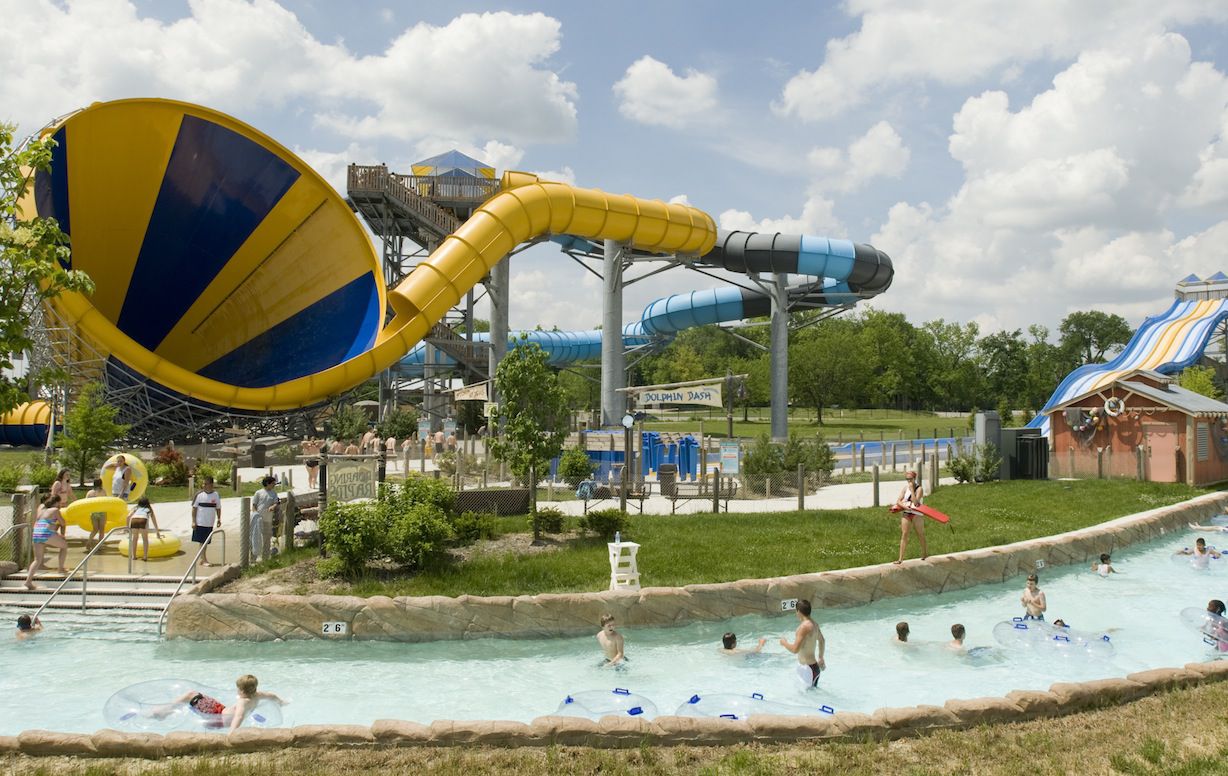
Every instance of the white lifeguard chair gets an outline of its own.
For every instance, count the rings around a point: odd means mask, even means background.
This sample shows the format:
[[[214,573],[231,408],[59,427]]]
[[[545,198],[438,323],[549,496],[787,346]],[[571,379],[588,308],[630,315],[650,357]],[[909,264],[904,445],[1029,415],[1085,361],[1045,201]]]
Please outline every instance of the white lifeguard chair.
[[[638,591],[640,587],[640,576],[637,566],[637,554],[640,544],[632,542],[615,541],[607,544],[611,571],[609,590],[627,590]]]

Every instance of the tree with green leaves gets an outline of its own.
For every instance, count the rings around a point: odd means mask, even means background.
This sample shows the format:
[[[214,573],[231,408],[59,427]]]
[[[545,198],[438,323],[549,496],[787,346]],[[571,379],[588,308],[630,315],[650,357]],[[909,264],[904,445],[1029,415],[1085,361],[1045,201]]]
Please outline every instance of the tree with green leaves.
[[[91,294],[95,285],[84,273],[67,269],[70,258],[67,238],[54,219],[38,217],[22,210],[21,201],[31,187],[34,171],[49,171],[54,140],[33,140],[24,147],[14,148],[14,125],[0,123],[0,370],[12,369],[16,357],[32,348],[32,320],[38,305],[67,291]],[[27,400],[26,391],[13,379],[0,375],[0,414]]]
[[[350,404],[338,404],[333,416],[328,422],[329,431],[335,439],[347,441],[357,441],[369,428],[370,423],[368,417],[364,411]]]
[[[1211,367],[1191,366],[1181,372],[1179,378],[1179,385],[1183,388],[1217,400],[1224,400],[1225,393],[1215,381],[1215,369]]]
[[[72,466],[79,474],[79,482],[84,485],[87,472],[91,474],[104,459],[107,450],[128,431],[129,426],[114,422],[118,409],[106,402],[103,387],[98,383],[91,383],[86,385],[64,418],[64,433],[57,438],[59,446]]]
[[[397,408],[387,413],[382,421],[377,424],[377,429],[380,436],[385,438],[392,437],[398,439],[408,439],[417,431],[418,413],[414,410],[410,410]]]
[[[789,388],[794,399],[816,409],[818,423],[823,424],[823,411],[825,407],[840,404],[854,406],[860,401],[862,389],[871,375],[866,352],[854,321],[830,318],[795,336],[789,352]]]
[[[1096,310],[1074,312],[1066,316],[1059,325],[1060,346],[1080,364],[1098,363],[1102,361],[1108,350],[1128,344],[1133,332],[1126,320],[1119,315],[1106,313]]]
[[[489,441],[492,454],[507,463],[516,475],[523,477],[535,466],[537,472],[543,472],[550,459],[559,454],[568,427],[569,413],[565,394],[548,362],[546,353],[537,343],[521,342],[501,360],[496,371],[495,382],[497,393],[502,402],[497,436]]]

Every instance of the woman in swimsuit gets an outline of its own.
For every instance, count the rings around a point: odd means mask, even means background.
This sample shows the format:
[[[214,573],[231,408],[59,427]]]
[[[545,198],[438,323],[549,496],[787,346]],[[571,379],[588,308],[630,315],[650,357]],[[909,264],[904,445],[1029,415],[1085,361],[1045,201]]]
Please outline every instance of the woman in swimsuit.
[[[48,545],[59,550],[59,564],[58,571],[65,573],[69,570],[66,567],[67,543],[65,538],[66,526],[59,508],[60,495],[48,495],[42,503],[42,508],[34,525],[32,535],[34,559],[29,568],[24,586],[31,591],[37,589],[33,582],[35,576],[43,568],[45,561],[45,552]]]
[[[900,512],[901,536],[899,554],[896,565],[902,564],[906,555],[910,529],[916,533],[921,546],[921,559],[925,560],[928,556],[928,552],[924,528],[925,517],[918,512],[912,511],[912,507],[921,505],[923,496],[922,492],[916,481],[916,472],[909,470],[906,474],[906,482],[895,504],[898,509],[892,509]]]
[[[159,540],[162,540],[162,533],[158,525],[148,497],[142,496],[138,501],[136,506],[129,514],[127,518],[129,530],[129,559],[135,559],[135,551],[137,539],[143,540],[143,560],[147,562],[149,558],[149,548],[148,529],[151,522]]]
[[[59,499],[58,505],[61,507],[67,507],[74,499],[74,495],[70,479],[70,471],[66,468],[61,468],[58,473],[56,479],[52,484],[49,493]]]

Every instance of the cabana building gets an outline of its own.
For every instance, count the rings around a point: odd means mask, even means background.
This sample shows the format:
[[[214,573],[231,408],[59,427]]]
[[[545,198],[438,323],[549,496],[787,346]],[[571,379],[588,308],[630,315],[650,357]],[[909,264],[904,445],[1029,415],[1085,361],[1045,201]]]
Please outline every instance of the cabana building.
[[[1194,486],[1228,480],[1228,404],[1179,387],[1175,377],[1141,369],[1123,374],[1113,381],[1048,409],[1052,447],[1050,477],[1122,477],[1161,482],[1184,482]]]

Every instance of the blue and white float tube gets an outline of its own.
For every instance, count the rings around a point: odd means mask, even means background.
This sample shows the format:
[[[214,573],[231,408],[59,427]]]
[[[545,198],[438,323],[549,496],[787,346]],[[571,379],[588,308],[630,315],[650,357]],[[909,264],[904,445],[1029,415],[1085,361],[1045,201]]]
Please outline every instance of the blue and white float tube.
[[[649,719],[655,718],[658,713],[655,703],[649,699],[623,688],[617,688],[608,691],[602,690],[584,691],[570,694],[560,703],[555,715],[581,717],[597,720],[607,715],[638,717]]]
[[[1019,617],[997,624],[993,630],[995,639],[1005,647],[1029,649],[1038,654],[1069,657],[1091,657],[1099,659],[1111,658],[1115,653],[1115,648],[1108,633],[1082,631]]]
[[[173,702],[188,692],[201,694],[217,700],[229,710],[234,708],[238,700],[237,689],[223,690],[184,680],[162,679],[133,684],[114,693],[104,704],[103,715],[109,727],[120,731],[161,733],[182,730],[205,732],[229,732],[231,716],[227,714],[200,714],[186,704]],[[264,728],[280,727],[282,723],[281,705],[274,701],[262,698],[248,713],[240,726]]]
[[[1197,607],[1188,607],[1180,611],[1180,618],[1186,624],[1196,629],[1202,634],[1203,642],[1218,654],[1228,653],[1228,618]]]
[[[716,718],[736,720],[744,720],[753,714],[791,716],[831,716],[836,712],[830,705],[807,706],[781,703],[767,700],[759,692],[748,695],[732,693],[706,693],[694,695],[674,712],[678,716]]]

